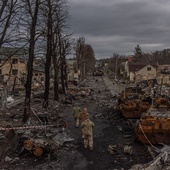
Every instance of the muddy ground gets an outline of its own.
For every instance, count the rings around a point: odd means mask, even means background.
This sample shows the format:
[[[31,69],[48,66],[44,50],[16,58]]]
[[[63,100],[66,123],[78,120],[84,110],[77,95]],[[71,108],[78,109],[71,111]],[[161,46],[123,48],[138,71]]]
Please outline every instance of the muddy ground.
[[[68,125],[67,129],[59,127],[53,127],[47,128],[46,136],[42,138],[47,138],[47,132],[51,130],[51,129],[60,131],[60,134],[67,134],[71,139],[59,146],[48,147],[41,157],[37,157],[30,151],[22,150],[23,138],[19,138],[18,142],[12,142],[15,140],[8,138],[4,138],[6,131],[0,131],[0,147],[1,165],[0,169],[9,170],[13,169],[20,170],[87,170],[110,170],[119,169],[117,170],[129,169],[136,164],[143,164],[148,162],[153,159],[148,151],[148,147],[135,140],[135,135],[133,125],[130,121],[122,117],[120,113],[114,109],[114,104],[116,103],[116,99],[113,93],[115,86],[115,89],[119,86],[120,91],[122,84],[112,86],[112,95],[111,93],[103,80],[107,81],[102,77],[96,77],[88,77],[85,81],[81,82],[80,89],[89,89],[92,91],[86,96],[75,96],[72,101],[79,104],[81,108],[87,107],[91,120],[95,123],[94,132],[94,150],[92,151],[83,147],[83,140],[81,137],[81,129],[75,127],[72,115],[72,104],[59,102],[50,100],[51,109],[46,111],[41,108],[42,103],[40,96],[38,99],[34,98],[33,107],[36,108],[37,114],[39,112],[47,114],[49,112],[48,116],[50,121],[47,123],[56,124],[60,118],[67,121]],[[7,125],[21,126],[21,121],[23,110],[23,106],[22,104],[9,109],[1,111],[0,123],[3,127]],[[35,118],[35,114],[31,115],[30,125],[34,124],[38,125],[40,122]],[[134,149],[132,153],[125,153],[123,149],[127,146]],[[45,130],[41,129],[32,130],[32,133],[37,134],[43,134]],[[18,130],[16,130],[16,134],[19,134]],[[114,92],[117,94],[118,90]]]

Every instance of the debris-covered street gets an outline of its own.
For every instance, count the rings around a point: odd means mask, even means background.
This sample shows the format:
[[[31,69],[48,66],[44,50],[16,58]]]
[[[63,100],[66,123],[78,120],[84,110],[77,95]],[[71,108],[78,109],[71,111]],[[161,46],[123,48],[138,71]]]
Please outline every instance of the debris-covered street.
[[[117,1],[109,0],[105,1],[55,0],[1,0],[0,5],[0,170],[170,170],[170,50],[167,35],[169,35],[168,22],[164,22],[169,11],[169,1],[165,0],[164,3],[156,1],[140,1],[130,0]]]
[[[70,90],[71,102],[64,98],[60,103],[50,99],[50,109],[45,111],[39,106],[42,104],[41,95],[34,97],[32,107],[32,114],[26,126],[21,124],[23,105],[21,104],[11,108],[11,109],[1,111],[1,126],[8,128],[22,126],[20,127],[33,126],[31,129],[23,128],[11,130],[6,130],[2,129],[0,135],[1,147],[0,145],[1,165],[1,169],[7,170],[14,169],[18,170],[29,169],[29,170],[40,169],[44,170],[57,169],[90,170],[100,169],[104,170],[108,169],[129,169],[134,165],[147,163],[152,160],[155,153],[151,156],[152,149],[149,150],[147,145],[144,145],[135,140],[135,135],[133,127],[134,124],[129,120],[122,117],[119,112],[115,110],[115,106],[117,98],[116,96],[124,88],[124,84],[114,84],[109,81],[107,77],[98,76],[94,77],[90,76],[80,84],[79,92],[74,89]],[[94,122],[94,148],[91,152],[88,147],[86,150],[83,146],[83,140],[81,137],[81,128],[76,128],[72,114],[72,108],[74,103],[77,103],[81,108],[86,107],[90,115],[90,119]],[[39,148],[43,148],[43,150],[34,150],[24,147],[24,141],[29,139]],[[28,146],[30,147],[30,142]]]

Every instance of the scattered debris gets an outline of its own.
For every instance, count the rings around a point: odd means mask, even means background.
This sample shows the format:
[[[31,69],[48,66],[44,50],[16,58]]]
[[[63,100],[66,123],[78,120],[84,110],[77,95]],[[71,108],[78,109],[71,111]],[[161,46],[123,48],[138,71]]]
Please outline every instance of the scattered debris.
[[[114,155],[118,153],[116,149],[117,149],[117,146],[115,145],[109,145],[108,147],[108,151],[109,153]]]
[[[126,119],[122,117],[118,111],[113,109],[113,105],[116,105],[119,94],[121,90],[124,86],[111,83],[102,76],[97,77],[91,77],[81,83],[68,91],[66,96],[61,94],[60,101],[54,101],[51,95],[49,101],[49,108],[45,109],[41,107],[43,100],[43,94],[35,95],[33,93],[32,107],[29,121],[25,125],[21,124],[21,121],[24,110],[24,100],[22,99],[16,104],[16,100],[9,108],[0,113],[2,118],[1,123],[1,128],[11,128],[9,129],[2,129],[0,135],[0,141],[2,145],[0,148],[1,158],[1,166],[4,170],[8,168],[12,169],[16,168],[21,169],[26,166],[30,169],[101,169],[124,169],[128,169],[136,163],[144,163],[148,162],[152,159],[149,154],[148,150],[143,151],[145,147],[143,144],[139,143],[136,144],[134,140],[130,143],[129,138],[134,139],[134,128],[130,123],[128,124]],[[80,104],[81,107],[88,107],[90,118],[95,121],[94,134],[94,148],[93,152],[89,152],[89,150],[84,150],[83,145],[83,141],[81,137],[81,132],[80,128],[75,128],[73,124],[72,113],[72,104],[76,102]],[[4,132],[11,130],[8,134]],[[29,128],[31,127],[40,127],[38,128]],[[11,132],[15,129],[14,134]]]
[[[10,95],[8,98],[7,96],[7,103],[11,103],[10,104],[14,103],[14,97],[13,99]]]
[[[142,165],[141,164],[135,165],[130,169],[132,170],[140,170],[138,169],[143,170],[160,170],[164,169],[165,170],[169,170],[170,168],[170,147],[168,146],[164,146],[166,147],[162,147],[164,148],[160,150],[160,154],[152,161],[146,164]]]
[[[124,153],[127,154],[131,155],[133,152],[133,147],[131,146],[125,145],[124,148]]]

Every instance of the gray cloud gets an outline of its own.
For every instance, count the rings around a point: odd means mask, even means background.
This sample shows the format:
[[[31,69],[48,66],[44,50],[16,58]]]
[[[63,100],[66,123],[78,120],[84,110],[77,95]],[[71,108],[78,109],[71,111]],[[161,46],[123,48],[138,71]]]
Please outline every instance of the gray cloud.
[[[169,47],[170,23],[169,16],[170,18],[170,1],[168,0],[130,0],[87,0],[83,2],[80,0],[70,0],[71,28],[75,36],[84,36],[86,39],[86,43],[90,44],[93,48],[95,52],[97,58],[110,57],[111,54],[116,52],[116,53],[128,55],[133,54],[134,49],[137,44],[140,44],[144,52],[148,52],[158,50],[162,50]]]

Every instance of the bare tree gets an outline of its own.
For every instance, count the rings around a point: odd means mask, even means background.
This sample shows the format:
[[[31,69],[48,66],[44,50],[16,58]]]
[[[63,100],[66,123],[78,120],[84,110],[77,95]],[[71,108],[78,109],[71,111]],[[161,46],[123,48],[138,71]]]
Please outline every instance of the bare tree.
[[[14,49],[13,46],[12,42],[14,42],[18,39],[18,35],[16,32],[18,27],[22,12],[21,6],[19,0],[2,0],[0,3],[0,45],[1,55],[3,55],[3,62],[1,62],[0,67],[1,67],[7,63],[7,62],[9,63],[10,62],[10,58],[16,54],[22,49],[23,49],[24,45],[22,47]],[[3,45],[7,45],[9,46],[5,48],[5,46],[3,49]],[[12,68],[8,69],[11,70],[11,69]],[[8,76],[10,76],[9,74]],[[10,71],[9,72],[10,74]]]
[[[83,60],[84,46],[85,42],[85,38],[83,37],[79,37],[76,43],[75,49],[76,53],[76,57],[77,61],[78,69],[80,72],[81,73],[84,71],[82,70],[83,68],[83,64],[84,64]],[[82,77],[81,75],[81,78],[79,74],[79,79],[83,78]]]
[[[116,53],[113,53],[112,57],[107,59],[104,59],[104,63],[107,63],[107,70],[106,68],[107,74],[114,75],[114,77],[115,79],[119,79],[121,77],[120,73],[120,69],[121,71],[123,67],[122,64],[124,62],[127,60],[126,56],[120,55]]]
[[[56,34],[57,38],[56,40],[58,43],[58,65],[55,64],[55,66],[59,69],[56,71],[60,71],[60,76],[62,91],[63,95],[64,94],[66,93],[67,83],[67,79],[66,66],[67,68],[66,59],[66,55],[70,53],[70,47],[71,49],[70,42],[70,36],[67,32],[68,26],[68,22],[67,22],[69,18],[68,9],[65,1],[61,0],[60,3],[58,10],[57,17],[56,16],[57,20],[56,25],[57,25]],[[55,70],[54,75],[55,73],[55,78],[57,78],[58,81],[55,80],[57,79],[54,79],[54,89],[55,87],[57,82],[57,88],[59,87],[59,77],[56,76],[59,76],[59,75]],[[54,90],[54,96],[58,96],[58,92],[57,94],[55,88]]]
[[[8,67],[9,70],[8,75],[4,75],[4,76],[8,76],[8,78],[4,84],[4,91],[6,90],[9,79],[10,81],[12,66],[13,66],[11,62],[11,57],[16,56],[14,55],[18,53],[18,51],[23,50],[23,47],[26,46],[22,44],[22,47],[16,48],[16,44],[17,40],[20,40],[19,35],[18,29],[21,17],[22,17],[22,4],[20,0],[1,0],[0,3],[0,46],[3,57],[3,62],[1,62],[0,67],[2,67],[6,64],[9,64],[10,62],[10,67]],[[15,78],[13,84],[15,85]],[[8,49],[7,47],[5,48],[6,45],[8,45]]]
[[[79,79],[84,79],[86,75],[89,71],[95,67],[95,56],[93,48],[92,49],[91,45],[85,43],[85,38],[83,37],[79,37],[77,41],[75,49],[76,53],[76,57],[78,66],[78,70],[80,71],[80,75]]]
[[[43,107],[48,107],[49,90],[50,82],[50,77],[51,57],[52,57],[53,66],[54,74],[54,98],[55,100],[59,100],[59,94],[58,96],[59,88],[59,70],[61,74],[63,73],[62,69],[60,69],[62,64],[64,63],[63,57],[65,54],[65,47],[67,47],[64,42],[66,41],[63,41],[64,37],[65,37],[64,32],[67,26],[68,13],[67,9],[66,2],[65,0],[61,0],[53,1],[55,0],[51,0],[49,1],[44,3],[44,9],[42,9],[43,17],[44,17],[45,29],[45,35],[47,47],[46,61],[45,72],[46,77],[45,80],[45,85],[44,100]]]
[[[36,34],[37,23],[39,8],[40,4],[40,0],[23,0],[23,4],[24,3],[26,8],[25,9],[30,20],[29,19],[30,24],[29,26],[30,30],[29,35],[30,33],[29,40],[29,52],[28,50],[29,56],[27,66],[27,77],[25,87],[25,106],[24,113],[23,122],[26,122],[28,120],[30,113],[31,94],[32,74],[33,76],[33,63],[35,54],[35,50]]]
[[[70,44],[69,39],[65,39],[62,41],[61,48],[60,46],[62,53],[61,51],[61,55],[60,59],[61,57],[60,67],[61,71],[60,69],[61,73],[61,80],[62,90],[63,94],[66,94],[66,88],[68,88],[67,81],[67,66],[66,59],[66,55],[69,54],[71,49],[69,48],[71,47]]]
[[[84,67],[86,68],[83,69],[84,73],[85,74],[82,74],[86,76],[90,70],[93,70],[95,66],[95,56],[94,51],[91,45],[87,44],[85,44],[84,47],[83,59],[85,64]]]
[[[11,43],[9,42],[14,41],[14,34],[16,37],[16,29],[19,19],[18,14],[21,9],[19,3],[20,5],[19,0],[2,0],[0,3],[0,46],[1,48],[3,44]]]
[[[53,25],[52,20],[53,16],[52,12],[54,11],[52,11],[53,5],[53,0],[47,0],[49,1],[44,1],[43,6],[43,11],[44,19],[46,19],[46,34],[47,42],[46,40],[47,44],[46,53],[45,72],[45,85],[44,98],[43,107],[46,108],[48,107],[49,92],[50,82],[50,70],[51,64],[52,48],[52,23]],[[46,13],[46,14],[44,13],[45,11]]]

